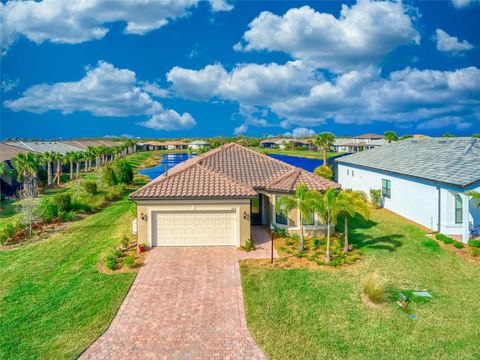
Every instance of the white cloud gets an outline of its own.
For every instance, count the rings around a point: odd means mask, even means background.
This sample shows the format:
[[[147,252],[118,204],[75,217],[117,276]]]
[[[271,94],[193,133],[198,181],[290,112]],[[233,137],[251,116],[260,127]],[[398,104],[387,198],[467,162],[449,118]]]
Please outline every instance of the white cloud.
[[[436,129],[450,127],[454,127],[458,130],[464,130],[469,128],[473,126],[472,122],[466,121],[463,117],[457,116],[444,116],[446,117],[434,118],[424,122],[421,122],[416,128],[421,130],[430,129]],[[479,119],[476,120],[479,121]]]
[[[315,135],[315,131],[313,129],[309,129],[304,127],[298,127],[289,132],[285,133],[285,136],[292,136],[295,138],[308,137],[312,135]]]
[[[247,132],[248,130],[248,126],[245,124],[243,124],[239,126],[234,129],[234,134],[237,135],[243,134]]]
[[[470,4],[479,3],[480,1],[480,0],[451,0],[453,4],[456,8],[461,8],[466,7],[472,5]]]
[[[103,0],[90,0],[86,1],[68,0],[54,0],[30,1],[9,1],[4,4],[0,3],[1,42],[4,49],[9,47],[19,36],[24,36],[38,44],[48,40],[55,43],[76,44],[91,40],[103,38],[109,30],[107,24],[119,21],[127,23],[124,30],[125,34],[134,34],[141,35],[166,25],[170,21],[188,15],[188,10],[196,6],[200,0],[141,0],[124,0],[112,2]],[[221,0],[211,0],[212,11],[223,11],[230,10],[232,6]]]
[[[171,97],[170,96],[170,92],[166,89],[161,88],[157,83],[153,82],[148,82],[148,81],[143,83],[142,88],[144,91],[156,97],[165,98]]]
[[[65,114],[70,114],[77,111],[85,111],[97,116],[123,117],[128,116],[151,116],[150,120],[142,125],[150,127],[167,130],[189,128],[195,125],[193,118],[187,113],[181,115],[172,110],[167,110],[163,108],[162,104],[154,100],[139,84],[133,71],[126,69],[119,69],[108,63],[101,61],[96,67],[87,69],[85,76],[79,81],[35,85],[29,88],[17,99],[4,101],[5,106],[14,111],[28,111],[36,113],[43,113],[50,110],[57,110]]]
[[[19,83],[19,79],[13,80],[9,79],[5,79],[3,80],[2,80],[0,86],[3,93],[5,93],[10,91],[17,87]]]
[[[400,2],[383,1],[379,2],[360,0],[356,4],[349,7],[343,4],[339,19],[330,14],[318,12],[308,6],[288,10],[282,17],[267,11],[263,12],[249,24],[249,28],[243,36],[243,44],[239,43],[234,46],[235,51],[242,49],[246,51],[255,50],[281,51],[289,54],[294,58],[314,63],[318,67],[325,68],[335,72],[341,72],[351,69],[359,69],[369,64],[376,64],[388,53],[395,48],[404,45],[419,43],[420,36],[413,26],[414,14],[408,14],[407,8]]]
[[[456,53],[473,49],[473,46],[469,42],[465,40],[461,41],[456,37],[450,35],[441,29],[437,28],[435,34],[434,38],[436,42],[436,46],[437,50],[444,52],[451,52]]]

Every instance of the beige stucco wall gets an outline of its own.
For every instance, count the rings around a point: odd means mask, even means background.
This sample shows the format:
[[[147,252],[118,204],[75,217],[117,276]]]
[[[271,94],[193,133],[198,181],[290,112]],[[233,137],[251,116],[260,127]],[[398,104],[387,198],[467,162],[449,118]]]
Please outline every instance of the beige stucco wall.
[[[250,199],[220,199],[218,200],[147,200],[137,201],[137,238],[139,244],[145,244],[151,246],[149,234],[149,229],[151,229],[151,225],[152,218],[151,213],[157,210],[170,210],[174,211],[189,210],[219,210],[224,209],[237,210],[240,233],[239,235],[240,245],[244,245],[247,239],[251,239],[250,224]],[[142,213],[147,216],[145,220],[140,219]],[[244,219],[244,212],[246,215],[246,219]]]

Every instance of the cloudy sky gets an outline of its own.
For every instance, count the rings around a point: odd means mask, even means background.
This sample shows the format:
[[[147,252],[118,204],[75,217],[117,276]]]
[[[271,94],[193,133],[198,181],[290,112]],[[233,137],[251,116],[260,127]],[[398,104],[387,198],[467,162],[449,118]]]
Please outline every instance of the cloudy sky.
[[[116,135],[151,137],[290,134],[302,136],[327,130],[342,135],[393,130],[400,134],[423,133],[437,136],[447,131],[461,136],[480,132],[480,0],[413,1],[314,1],[144,0],[92,0],[88,1],[44,0],[40,1],[0,1],[1,77],[1,119],[0,138],[13,137],[69,138],[74,137]]]

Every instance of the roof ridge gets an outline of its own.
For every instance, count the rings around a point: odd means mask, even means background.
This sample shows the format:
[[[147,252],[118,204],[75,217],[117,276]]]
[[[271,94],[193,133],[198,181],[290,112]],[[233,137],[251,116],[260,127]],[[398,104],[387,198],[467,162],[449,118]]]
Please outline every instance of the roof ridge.
[[[238,186],[242,187],[246,190],[252,191],[256,193],[255,189],[250,185],[246,184],[243,183],[225,174],[217,172],[208,168],[201,164],[194,164],[210,173],[214,174],[226,179],[231,182]]]
[[[297,167],[282,161],[269,156],[263,153],[249,148],[236,143],[229,143],[229,144],[237,146],[248,151],[257,155],[259,155],[271,161],[273,161],[281,164],[281,165],[289,167],[293,169],[301,169]]]
[[[298,168],[294,169],[293,169],[282,176],[273,181],[265,186],[268,188],[275,185],[275,184],[279,183],[285,179],[295,174],[296,173],[295,181],[297,180],[302,171],[302,169]]]

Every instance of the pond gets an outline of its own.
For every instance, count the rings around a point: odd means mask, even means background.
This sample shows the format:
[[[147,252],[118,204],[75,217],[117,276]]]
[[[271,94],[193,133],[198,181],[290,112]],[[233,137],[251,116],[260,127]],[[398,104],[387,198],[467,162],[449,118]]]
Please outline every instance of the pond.
[[[164,173],[167,165],[169,170],[170,169],[179,163],[188,159],[189,157],[187,153],[173,153],[169,154],[164,154],[161,159],[159,165],[149,168],[141,169],[139,173],[153,179]],[[274,154],[269,154],[270,157],[277,159],[297,167],[299,167],[311,172],[317,167],[323,164],[323,160],[302,157]],[[346,155],[345,153],[337,156],[327,159],[327,163],[331,166],[335,158]],[[193,158],[195,155],[191,155]]]

